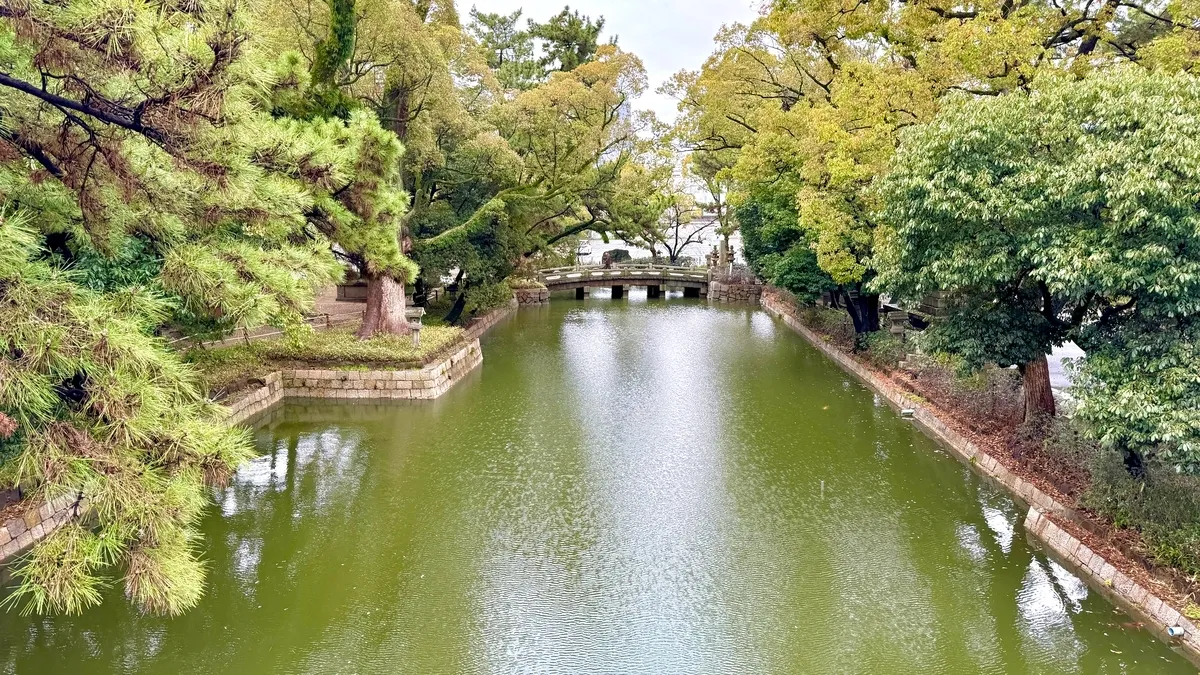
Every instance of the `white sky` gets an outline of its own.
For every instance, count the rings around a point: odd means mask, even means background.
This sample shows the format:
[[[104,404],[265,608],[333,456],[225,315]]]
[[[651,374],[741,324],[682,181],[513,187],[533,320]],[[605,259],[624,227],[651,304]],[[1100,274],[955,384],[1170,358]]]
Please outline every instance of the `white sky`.
[[[642,59],[647,71],[649,85],[648,90],[634,106],[640,109],[651,109],[664,121],[672,121],[676,114],[675,101],[654,92],[664,81],[677,71],[698,69],[713,50],[713,38],[723,24],[751,21],[756,15],[760,0],[458,0],[457,4],[464,23],[469,21],[469,11],[473,5],[483,12],[511,13],[517,9],[525,9],[522,18],[543,21],[562,10],[564,4],[593,18],[603,15],[606,21],[603,37],[608,38],[615,34],[622,49],[635,53]]]

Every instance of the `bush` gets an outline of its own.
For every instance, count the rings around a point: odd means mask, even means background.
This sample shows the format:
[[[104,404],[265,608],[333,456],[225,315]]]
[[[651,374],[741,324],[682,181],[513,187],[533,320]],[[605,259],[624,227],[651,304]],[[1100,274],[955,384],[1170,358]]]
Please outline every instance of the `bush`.
[[[986,433],[1013,427],[1022,421],[1024,414],[1020,374],[1014,369],[1003,369],[993,366],[988,366],[967,377],[960,376],[961,369],[950,359],[943,357],[922,359],[911,371],[911,386],[924,397],[940,407],[953,411],[956,416]]]
[[[897,337],[888,332],[882,330],[871,333],[866,336],[866,342],[867,348],[859,353],[860,358],[876,368],[887,371],[896,369],[900,361],[904,360],[907,354],[907,349],[904,343]]]
[[[802,323],[814,331],[824,335],[835,345],[845,349],[853,349],[855,341],[855,333],[852,321],[845,311],[830,308],[814,306],[806,306],[800,310],[798,317]]]
[[[481,313],[504,305],[511,301],[513,294],[512,287],[504,282],[478,286],[469,286],[466,292],[465,310],[471,314]]]
[[[1128,472],[1120,454],[1116,451],[1096,448],[1090,467],[1092,482],[1084,497],[1084,504],[1111,519],[1119,527],[1126,527],[1139,530],[1155,562],[1175,567],[1190,575],[1200,574],[1200,477],[1180,474],[1161,464],[1153,462],[1148,466],[1144,477],[1136,478]]]

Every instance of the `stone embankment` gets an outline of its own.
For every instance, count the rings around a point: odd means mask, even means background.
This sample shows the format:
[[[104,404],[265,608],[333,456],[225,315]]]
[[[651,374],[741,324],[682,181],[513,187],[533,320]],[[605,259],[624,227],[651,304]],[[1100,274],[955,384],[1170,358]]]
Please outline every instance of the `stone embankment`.
[[[803,325],[796,305],[776,289],[767,287],[762,295],[761,304],[766,311],[778,318],[849,373],[857,377],[896,408],[906,411],[921,428],[977,473],[995,483],[1028,508],[1024,526],[1030,537],[1083,579],[1092,588],[1143,623],[1154,633],[1168,642],[1195,664],[1200,666],[1200,637],[1195,626],[1176,608],[1136,583],[1051,520],[1048,514],[1069,522],[1078,522],[1079,518],[1072,509],[1013,472],[970,440],[952,429],[928,406],[863,365]],[[1177,630],[1181,635],[1170,635]]]
[[[344,370],[291,370],[275,371],[264,376],[262,385],[228,405],[227,424],[242,424],[267,411],[288,397],[352,399],[431,399],[442,395],[482,362],[480,338],[485,332],[514,311],[519,304],[515,297],[512,302],[475,319],[466,329],[461,339],[445,352],[420,368],[390,371]],[[84,507],[71,497],[64,497],[48,503],[32,506],[21,515],[0,525],[0,564],[24,551],[68,521],[79,516]]]
[[[764,287],[760,282],[746,283],[723,282],[714,279],[709,282],[707,298],[711,301],[726,303],[740,303],[759,304]]]
[[[544,287],[538,288],[520,288],[513,291],[518,304],[521,306],[532,305],[541,305],[550,303],[550,293],[548,289]]]
[[[77,516],[79,507],[77,498],[67,495],[33,508],[16,517],[9,520],[0,526],[0,563],[29,548],[69,520]]]

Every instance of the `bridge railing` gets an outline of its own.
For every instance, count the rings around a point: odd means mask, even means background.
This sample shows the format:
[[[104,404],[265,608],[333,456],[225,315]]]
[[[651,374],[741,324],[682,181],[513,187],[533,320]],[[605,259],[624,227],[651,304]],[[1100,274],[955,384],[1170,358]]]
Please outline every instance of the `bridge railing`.
[[[563,283],[583,278],[593,279],[600,278],[621,278],[641,276],[666,275],[675,276],[692,280],[708,279],[708,268],[692,267],[663,264],[637,263],[626,263],[607,266],[597,265],[549,268],[538,271],[538,281]]]

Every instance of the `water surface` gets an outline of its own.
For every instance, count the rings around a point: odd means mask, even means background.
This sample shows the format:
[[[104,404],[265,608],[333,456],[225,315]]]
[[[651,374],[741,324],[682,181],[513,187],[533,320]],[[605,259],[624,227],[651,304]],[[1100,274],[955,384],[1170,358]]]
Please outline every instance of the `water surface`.
[[[1184,660],[1146,633],[1121,627],[1130,620],[1024,541],[1018,509],[787,329],[762,312],[635,296],[627,301],[556,299],[550,308],[524,309],[485,338],[485,365],[438,401],[386,404],[288,403],[256,431],[263,456],[242,470],[204,524],[210,570],[208,594],[197,609],[175,620],[141,616],[113,590],[104,606],[74,618],[0,617],[0,671],[11,673],[754,673],[1194,673]]]

